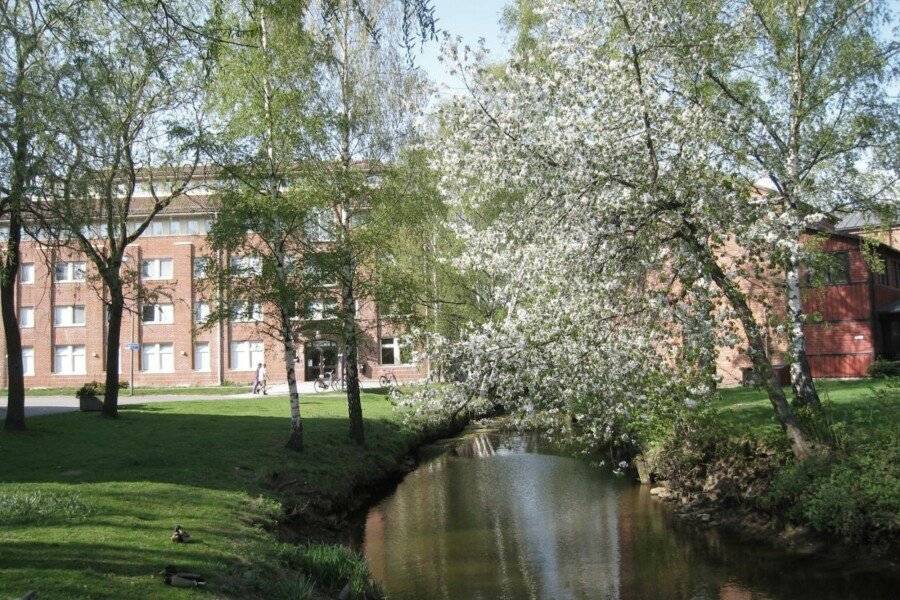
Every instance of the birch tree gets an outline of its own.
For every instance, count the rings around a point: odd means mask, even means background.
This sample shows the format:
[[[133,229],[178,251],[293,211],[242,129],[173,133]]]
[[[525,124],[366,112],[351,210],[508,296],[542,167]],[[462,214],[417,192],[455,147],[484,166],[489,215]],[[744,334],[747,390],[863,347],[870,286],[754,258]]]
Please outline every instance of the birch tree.
[[[425,103],[426,88],[423,77],[409,65],[400,49],[405,39],[405,10],[394,2],[371,2],[334,1],[322,9],[314,23],[316,42],[323,54],[316,102],[324,117],[316,153],[331,164],[310,179],[329,208],[335,224],[335,238],[328,255],[322,255],[324,272],[337,281],[339,292],[338,316],[340,320],[351,438],[361,445],[365,440],[359,384],[359,338],[357,300],[373,296],[379,250],[377,230],[365,222],[383,210],[390,200],[380,185],[393,172],[390,165],[403,147],[417,138],[416,119]]]
[[[304,307],[318,283],[305,267],[305,256],[324,232],[311,231],[309,225],[316,212],[316,198],[303,183],[307,171],[322,168],[312,153],[317,116],[312,105],[317,60],[310,36],[299,23],[303,14],[293,6],[267,2],[230,4],[219,16],[219,24],[243,34],[217,46],[214,80],[211,90],[212,108],[223,123],[215,144],[207,152],[222,169],[218,191],[220,209],[211,234],[212,248],[240,260],[225,262],[208,274],[215,285],[220,277],[225,286],[228,302],[210,316],[210,321],[232,317],[231,303],[238,301],[264,307],[256,326],[282,346],[290,401],[291,425],[287,448],[303,450],[303,433],[296,371],[297,357],[296,339],[301,334],[301,320],[305,318]]]
[[[758,199],[770,216],[770,239],[773,255],[783,271],[789,329],[792,386],[799,405],[820,406],[805,350],[800,265],[814,257],[799,242],[805,226],[853,212],[896,214],[897,155],[900,120],[896,98],[898,45],[895,36],[897,15],[886,2],[861,2],[849,0],[793,0],[789,1],[731,0],[698,7],[679,2],[653,5],[659,17],[670,23],[673,41],[684,50],[680,90],[722,126],[715,143],[731,163],[728,167],[743,176],[749,186],[764,176],[766,188]]]

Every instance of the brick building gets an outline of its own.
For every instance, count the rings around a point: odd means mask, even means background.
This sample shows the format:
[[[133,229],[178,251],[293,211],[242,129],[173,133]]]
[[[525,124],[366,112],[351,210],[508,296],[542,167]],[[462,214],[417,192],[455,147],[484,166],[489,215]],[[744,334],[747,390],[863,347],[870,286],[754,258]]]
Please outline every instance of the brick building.
[[[120,358],[122,381],[133,379],[135,386],[190,386],[251,382],[256,364],[265,362],[271,383],[284,382],[286,377],[281,344],[266,336],[258,320],[264,307],[251,307],[205,328],[199,327],[215,299],[204,296],[200,282],[205,260],[228,260],[232,257],[211,257],[205,238],[215,214],[207,196],[191,195],[175,200],[127,250],[127,262],[138,270],[143,287],[159,290],[156,301],[139,305],[131,301],[122,319]],[[21,330],[26,387],[76,387],[93,380],[103,381],[106,331],[105,309],[91,263],[78,253],[51,249],[29,238],[22,239],[21,268],[17,291],[17,305]],[[362,335],[360,347],[360,379],[375,380],[389,372],[402,381],[418,380],[426,375],[425,365],[413,364],[411,351],[401,343],[401,333],[386,315],[379,314],[375,303],[361,298],[358,306],[359,324]],[[302,329],[310,333],[298,339],[298,380],[310,382],[327,370],[341,371],[341,343],[336,336],[328,334],[327,317],[315,302]],[[134,215],[140,215],[140,197],[136,195]],[[5,386],[6,368],[4,353],[1,384]]]

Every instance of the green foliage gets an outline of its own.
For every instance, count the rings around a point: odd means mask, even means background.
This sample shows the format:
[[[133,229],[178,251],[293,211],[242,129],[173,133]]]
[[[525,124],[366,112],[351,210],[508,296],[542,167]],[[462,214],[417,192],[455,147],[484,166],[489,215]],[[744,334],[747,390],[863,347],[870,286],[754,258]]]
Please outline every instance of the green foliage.
[[[766,499],[774,509],[781,509],[790,520],[807,525],[821,532],[840,537],[855,543],[883,544],[896,543],[900,528],[900,475],[897,470],[900,459],[900,449],[896,442],[898,430],[895,426],[866,431],[858,431],[852,437],[851,451],[843,455],[815,458],[786,467],[775,479]]]
[[[40,490],[0,492],[0,525],[20,525],[44,523],[60,520],[72,521],[86,518],[94,512],[93,507],[76,494],[68,494]]]
[[[99,397],[104,396],[106,387],[105,384],[95,381],[93,381],[85,384],[74,393],[77,398],[88,397]],[[127,390],[129,386],[128,381],[118,381],[118,390]]]
[[[900,377],[900,361],[883,359],[880,359],[873,361],[868,370],[868,375],[873,378]]]
[[[363,591],[369,579],[368,567],[363,557],[358,553],[343,545],[310,543],[299,545],[282,545],[279,554],[282,562],[291,568],[302,571],[324,589],[339,591],[349,582],[352,591],[358,594]]]

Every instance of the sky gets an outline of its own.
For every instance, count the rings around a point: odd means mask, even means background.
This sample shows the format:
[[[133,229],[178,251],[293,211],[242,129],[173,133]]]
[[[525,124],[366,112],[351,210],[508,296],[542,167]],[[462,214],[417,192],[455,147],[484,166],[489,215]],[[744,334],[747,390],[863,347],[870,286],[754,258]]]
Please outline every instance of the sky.
[[[492,59],[503,60],[507,55],[507,46],[511,38],[501,27],[500,20],[504,8],[510,0],[434,0],[438,28],[454,36],[461,36],[464,43],[475,46],[480,38],[484,38]],[[449,74],[449,66],[438,61],[440,50],[440,42],[427,42],[422,50],[415,55],[415,63],[421,67],[438,86],[439,94],[443,95],[461,91],[460,81]]]

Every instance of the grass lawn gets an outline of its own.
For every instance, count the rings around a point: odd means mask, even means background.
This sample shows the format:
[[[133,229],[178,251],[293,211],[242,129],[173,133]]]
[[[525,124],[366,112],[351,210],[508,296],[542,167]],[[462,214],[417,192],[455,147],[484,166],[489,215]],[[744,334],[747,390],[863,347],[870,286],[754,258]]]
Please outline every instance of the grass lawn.
[[[831,417],[836,421],[843,421],[851,425],[873,422],[887,425],[900,423],[900,386],[890,384],[888,380],[877,380],[867,379],[850,381],[826,380],[817,380],[816,384],[820,397],[829,409]],[[765,392],[759,389],[738,387],[721,390],[720,412],[733,422],[753,428],[778,427],[772,407]],[[792,390],[785,387],[785,393],[790,399]]]
[[[249,385],[226,385],[222,386],[192,387],[134,387],[134,396],[163,395],[224,395],[244,393],[251,391]],[[61,388],[48,388],[26,389],[26,397],[65,396],[74,396],[78,388],[72,387],[65,387]],[[129,390],[121,390],[119,395],[124,397],[129,395]],[[6,396],[8,390],[0,388],[0,395]]]
[[[348,441],[345,397],[338,394],[320,394],[301,398],[307,451],[299,455],[283,449],[289,429],[287,397],[148,404],[122,407],[119,419],[107,420],[90,413],[69,413],[29,419],[27,433],[0,434],[0,598],[16,598],[33,589],[41,600],[80,598],[183,598],[210,593],[165,587],[159,574],[167,564],[203,575],[210,581],[210,591],[223,588],[231,565],[251,558],[255,548],[272,544],[272,536],[252,522],[274,507],[271,482],[290,477],[294,486],[312,497],[339,497],[407,452],[415,434],[400,424],[384,395],[363,393],[363,408],[367,421],[368,449],[357,448]],[[168,539],[174,524],[180,524],[195,538],[190,544],[175,544]]]

